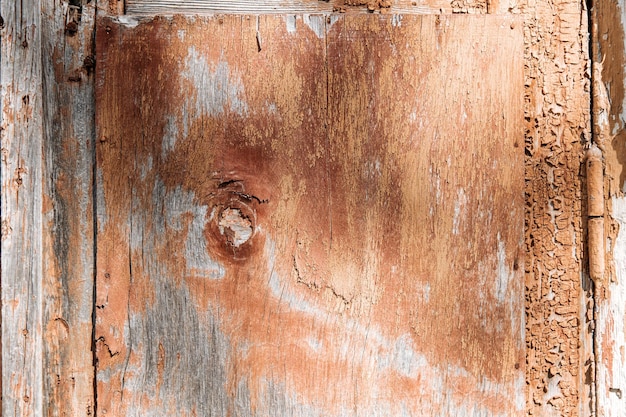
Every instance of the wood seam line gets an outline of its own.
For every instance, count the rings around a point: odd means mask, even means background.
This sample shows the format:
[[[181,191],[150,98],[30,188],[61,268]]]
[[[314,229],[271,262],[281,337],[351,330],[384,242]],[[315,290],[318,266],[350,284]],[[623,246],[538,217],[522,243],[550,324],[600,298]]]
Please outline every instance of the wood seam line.
[[[588,149],[585,156],[587,196],[587,247],[589,275],[593,282],[593,317],[594,327],[592,341],[594,362],[593,371],[593,405],[592,416],[601,413],[598,395],[600,391],[600,382],[598,378],[598,367],[601,361],[597,331],[598,315],[598,308],[601,298],[606,298],[606,285],[604,281],[605,265],[604,204],[604,176],[603,155],[604,145],[609,137],[609,129],[608,116],[610,108],[607,91],[602,79],[602,64],[598,33],[598,15],[595,0],[586,0],[588,17],[591,76],[591,94],[590,107],[591,137]]]

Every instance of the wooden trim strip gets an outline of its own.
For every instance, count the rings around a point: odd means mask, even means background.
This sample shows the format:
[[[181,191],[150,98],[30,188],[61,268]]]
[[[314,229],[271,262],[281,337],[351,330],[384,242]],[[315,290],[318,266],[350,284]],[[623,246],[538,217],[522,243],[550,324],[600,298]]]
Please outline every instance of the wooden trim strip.
[[[367,6],[344,6],[344,2],[339,0],[327,1],[309,1],[303,0],[297,1],[271,0],[267,1],[245,0],[236,1],[220,0],[209,1],[205,0],[126,0],[126,13],[136,15],[209,14],[288,14],[311,13],[321,13],[325,14],[334,12],[365,13],[369,12],[403,14],[428,14],[453,12],[449,1],[432,1],[430,5],[420,2],[403,0],[395,2],[391,8],[377,8],[369,11]]]

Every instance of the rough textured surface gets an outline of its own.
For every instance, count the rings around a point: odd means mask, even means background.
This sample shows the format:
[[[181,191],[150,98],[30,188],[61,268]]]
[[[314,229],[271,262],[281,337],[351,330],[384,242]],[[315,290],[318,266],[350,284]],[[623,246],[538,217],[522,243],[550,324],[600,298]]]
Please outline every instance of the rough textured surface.
[[[385,415],[511,416],[524,414],[523,279],[523,124],[522,25],[510,17],[424,16],[354,17],[225,17],[156,19],[148,21],[102,19],[98,21],[97,140],[98,216],[97,339],[99,412],[115,415],[154,415],[159,414],[316,416]]]
[[[45,403],[43,416],[91,416],[95,414],[93,354],[92,350],[94,277],[93,174],[95,131],[95,114],[94,79],[95,53],[93,41],[96,9],[95,2],[71,2],[43,1],[42,6],[43,117],[44,122],[43,143],[43,269],[42,281],[44,303],[42,312],[44,345],[43,362]]]
[[[526,145],[526,236],[528,261],[526,265],[526,318],[528,405],[528,414],[542,416],[586,416],[591,412],[593,377],[593,347],[591,322],[593,307],[590,281],[583,273],[582,181],[581,170],[584,152],[583,146],[589,139],[590,102],[587,25],[587,15],[580,1],[559,0],[554,2],[525,2],[514,10],[525,14],[526,72],[526,118],[527,122]]]
[[[421,0],[417,1],[409,0],[330,0],[326,1],[314,0],[241,0],[237,1],[227,0],[214,0],[210,1],[200,0],[128,0],[126,9],[129,14],[142,14],[146,15],[184,13],[228,13],[245,14],[282,13],[286,14],[317,13],[329,13],[335,11],[346,13],[397,13],[401,12],[410,13],[438,13],[442,10],[452,11],[450,0]]]
[[[42,245],[41,238],[43,225],[42,212],[43,181],[42,170],[43,122],[42,114],[41,17],[37,2],[31,1],[18,2],[2,0],[1,9],[4,22],[1,35],[2,57],[0,64],[0,79],[2,91],[1,151],[2,205],[2,365],[2,413],[11,416],[24,416],[43,415],[42,380],[42,298]]]
[[[623,415],[626,408],[626,358],[624,354],[626,346],[626,198],[624,194],[626,173],[623,166],[626,162],[625,95],[624,96],[626,46],[624,34],[625,6],[624,1],[604,0],[596,2],[597,12],[597,33],[594,40],[597,46],[597,55],[593,58],[602,65],[596,65],[594,72],[594,85],[599,93],[605,92],[597,101],[597,107],[594,112],[600,115],[596,123],[602,140],[602,148],[605,160],[605,197],[609,215],[606,219],[605,226],[607,260],[604,285],[598,290],[597,321],[597,355],[598,359],[597,382],[597,393],[598,415],[614,417]]]
[[[53,1],[20,1],[2,1],[2,63],[0,77],[2,85],[2,415],[33,416],[94,415],[92,335],[93,283],[92,179],[94,126],[93,66],[87,58],[93,45],[95,5],[73,6]]]

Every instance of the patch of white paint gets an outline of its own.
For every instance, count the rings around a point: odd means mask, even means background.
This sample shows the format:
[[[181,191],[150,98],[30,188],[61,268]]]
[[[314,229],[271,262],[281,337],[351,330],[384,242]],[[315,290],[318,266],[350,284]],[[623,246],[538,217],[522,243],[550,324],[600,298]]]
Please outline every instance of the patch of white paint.
[[[303,19],[304,23],[315,33],[318,38],[322,39],[325,37],[326,27],[326,15],[312,15],[304,14]]]
[[[430,299],[430,295],[431,287],[429,283],[425,283],[422,287],[422,290],[421,295],[422,293],[422,298],[425,302],[429,302]]]
[[[457,192],[457,198],[455,202],[454,211],[452,233],[454,235],[459,235],[459,229],[461,222],[465,216],[464,212],[467,205],[467,197],[463,189],[459,188]]]
[[[310,348],[317,353],[319,353],[323,347],[323,345],[321,341],[312,337],[307,338],[307,343]]]
[[[375,159],[374,161],[365,161],[363,169],[365,177],[370,178],[380,178],[382,175],[382,165],[379,159]]]
[[[140,179],[144,182],[148,174],[152,171],[153,167],[153,158],[151,155],[147,157],[147,159],[141,164],[140,169]]]
[[[232,74],[229,65],[226,61],[208,62],[206,57],[199,52],[193,46],[189,48],[185,63],[185,69],[182,73],[183,77],[190,81],[196,89],[196,115],[220,116],[227,110],[242,116],[246,115],[248,111],[248,105],[242,98],[244,91],[243,85],[239,76]]]
[[[342,19],[341,15],[337,14],[331,14],[329,17],[328,15],[326,19],[327,25],[327,30],[331,28],[335,23],[341,19]]]
[[[614,197],[612,199],[612,216],[619,225],[619,232],[614,243],[613,253],[616,281],[607,283],[609,297],[598,305],[598,310],[596,335],[598,340],[596,344],[602,348],[601,356],[603,364],[598,367],[598,397],[601,403],[601,408],[607,416],[621,416],[626,408],[626,316],[626,197]],[[609,362],[612,366],[608,367]]]
[[[116,19],[118,23],[128,28],[134,28],[139,25],[139,21],[135,18],[129,15],[121,15],[116,18]]]
[[[225,267],[211,258],[208,253],[207,244],[204,232],[206,222],[207,206],[196,204],[193,192],[183,190],[180,186],[168,192],[161,181],[157,179],[153,192],[153,212],[152,217],[157,233],[163,234],[167,233],[167,229],[182,231],[187,227],[187,237],[185,243],[186,274],[209,279],[222,279],[225,274]]]
[[[512,276],[511,272],[507,265],[506,258],[506,250],[505,245],[501,238],[499,231],[497,237],[497,273],[495,285],[495,297],[501,303],[505,301],[507,292]]]
[[[162,142],[162,157],[165,158],[175,147],[178,137],[179,132],[178,129],[178,125],[175,117],[171,115],[167,117]]]
[[[411,335],[407,334],[401,336],[396,340],[393,351],[393,369],[402,375],[409,378],[416,379],[418,375],[419,371],[429,367],[428,362],[424,356],[416,353],[413,346],[413,341]]]
[[[391,20],[392,26],[395,27],[400,27],[401,25],[403,16],[399,14],[393,14]]]
[[[297,29],[296,25],[297,21],[297,16],[295,15],[286,15],[285,18],[287,32],[291,34],[296,33]]]

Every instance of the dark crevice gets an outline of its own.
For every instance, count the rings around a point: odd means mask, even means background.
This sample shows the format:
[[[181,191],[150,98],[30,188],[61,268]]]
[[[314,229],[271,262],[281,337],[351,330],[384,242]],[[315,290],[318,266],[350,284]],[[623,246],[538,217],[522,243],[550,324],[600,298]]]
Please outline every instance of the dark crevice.
[[[97,416],[98,407],[97,388],[97,372],[98,368],[96,323],[97,315],[97,254],[98,232],[98,204],[97,193],[98,189],[97,178],[97,162],[96,141],[97,131],[95,109],[95,93],[92,97],[92,101],[94,112],[91,119],[94,121],[93,130],[90,140],[92,161],[91,160],[92,176],[92,188],[91,192],[92,208],[92,254],[93,258],[92,293],[92,311],[91,315],[92,323],[91,348],[92,352],[93,388],[93,417]],[[96,51],[96,22],[98,6],[96,0],[95,7],[94,26],[92,27],[89,50],[92,52],[86,56],[95,57]],[[88,71],[88,77],[96,71],[91,72]],[[95,59],[93,59],[93,67],[95,68]]]

